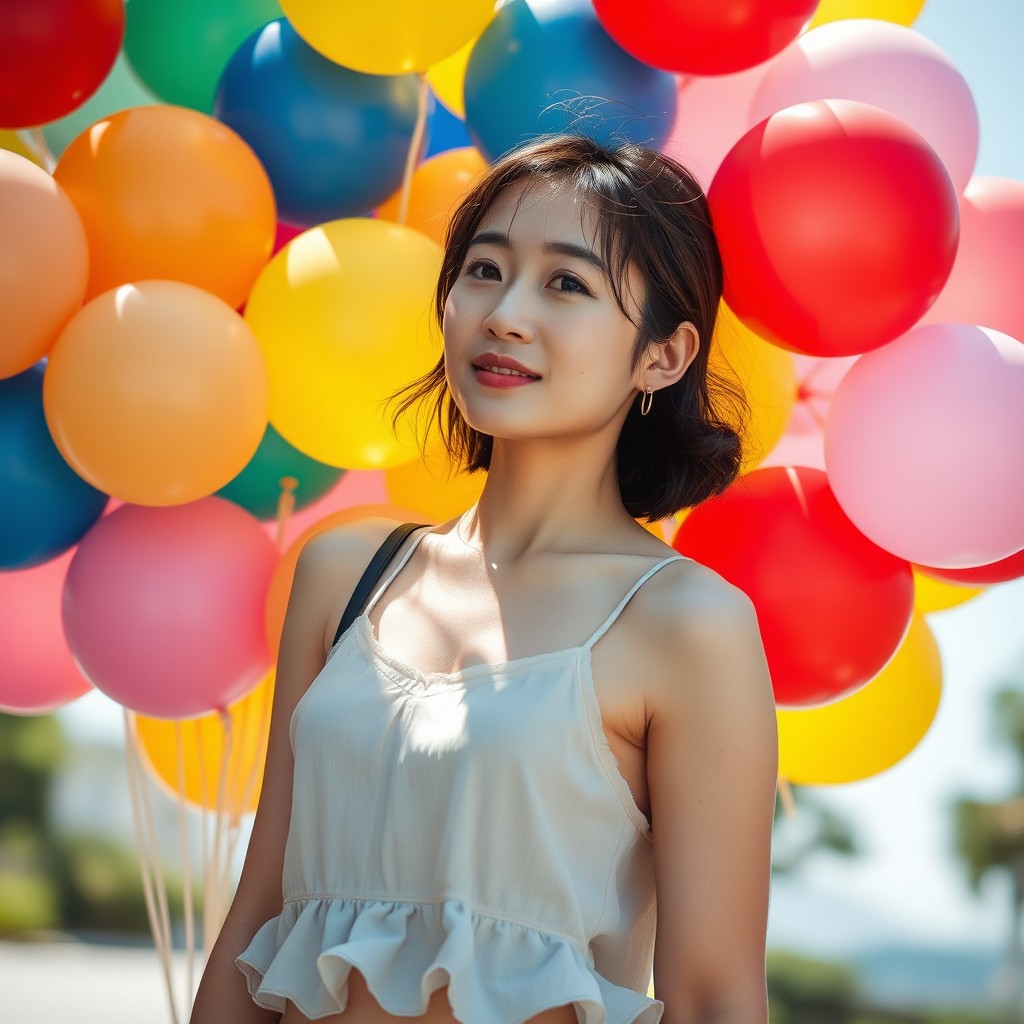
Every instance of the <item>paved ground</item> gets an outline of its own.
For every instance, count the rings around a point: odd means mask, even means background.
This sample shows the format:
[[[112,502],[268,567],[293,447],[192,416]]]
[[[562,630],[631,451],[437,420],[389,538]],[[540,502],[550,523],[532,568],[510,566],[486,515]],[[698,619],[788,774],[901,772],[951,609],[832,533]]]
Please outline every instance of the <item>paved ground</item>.
[[[0,942],[0,1019],[5,1024],[173,1024],[166,987],[158,956],[154,949],[96,945],[73,941],[59,942]],[[186,981],[185,954],[174,954],[172,977],[181,1018],[176,1024],[187,1024],[188,1012],[183,1006]],[[198,981],[199,963],[194,968]]]

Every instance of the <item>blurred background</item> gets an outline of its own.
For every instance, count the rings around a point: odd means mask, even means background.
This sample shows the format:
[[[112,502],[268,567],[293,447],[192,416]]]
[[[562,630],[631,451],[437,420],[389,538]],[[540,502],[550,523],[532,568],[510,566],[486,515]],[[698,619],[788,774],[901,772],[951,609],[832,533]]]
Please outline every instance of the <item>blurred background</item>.
[[[992,585],[959,605],[926,615],[941,654],[943,682],[938,712],[921,742],[896,765],[866,780],[838,785],[792,785],[792,806],[778,805],[769,936],[772,1024],[977,1024],[1020,1020],[1020,917],[1024,891],[1024,578]],[[156,958],[146,909],[126,762],[124,708],[94,689],[53,713],[33,716],[0,715],[0,991],[4,991],[4,1021],[56,1021],[74,1012],[76,1021],[167,1021],[166,979]],[[927,0],[912,27],[943,49],[967,81],[978,109],[982,136],[974,173],[1024,181],[1019,99],[1024,95],[1024,4],[1017,0]],[[175,971],[184,978],[182,812],[187,816],[186,847],[193,887],[203,856],[203,814],[191,808],[182,811],[167,790],[145,776],[172,914]],[[246,815],[229,852],[229,875],[237,878],[250,824]],[[365,503],[394,499],[372,480],[359,495]]]

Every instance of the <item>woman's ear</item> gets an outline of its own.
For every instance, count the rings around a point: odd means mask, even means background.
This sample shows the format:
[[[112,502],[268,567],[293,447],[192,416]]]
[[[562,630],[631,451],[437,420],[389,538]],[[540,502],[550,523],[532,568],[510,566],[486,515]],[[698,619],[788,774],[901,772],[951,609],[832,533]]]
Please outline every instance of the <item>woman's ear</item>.
[[[699,333],[691,321],[684,321],[677,328],[670,338],[663,342],[653,343],[648,351],[648,357],[642,367],[639,377],[638,387],[642,392],[648,384],[656,391],[676,383],[684,374],[697,355],[700,344]]]

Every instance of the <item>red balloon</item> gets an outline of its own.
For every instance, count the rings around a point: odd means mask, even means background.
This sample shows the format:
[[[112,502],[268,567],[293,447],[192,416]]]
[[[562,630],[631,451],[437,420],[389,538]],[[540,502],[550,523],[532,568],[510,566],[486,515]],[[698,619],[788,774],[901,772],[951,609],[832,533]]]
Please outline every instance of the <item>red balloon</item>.
[[[294,226],[278,220],[276,227],[274,243],[273,244],[272,254],[276,254],[295,237],[306,229]]]
[[[799,706],[828,702],[853,692],[877,674],[897,649],[910,623],[915,593],[910,563],[883,550],[860,533],[838,505],[822,470],[791,466],[759,469],[742,477],[724,493],[697,506],[682,523],[673,543],[676,550],[709,566],[748,595],[756,608],[777,704]]]
[[[660,0],[656,2],[638,3],[634,0],[593,0],[595,11],[604,28],[621,47],[646,64],[666,70],[699,75],[715,75],[739,71],[766,61],[795,39],[818,5],[819,0]]]
[[[950,569],[919,565],[915,566],[925,575],[947,581],[968,585],[989,585],[1024,577],[1024,549],[989,564],[973,567]]]
[[[893,115],[869,104],[845,100],[824,100],[794,105],[772,115],[745,134],[726,156],[708,192],[725,268],[725,299],[734,312],[758,334],[789,350],[816,356],[849,356],[881,347],[909,329],[935,301],[953,267],[959,236],[958,199],[944,166],[923,137]]]
[[[116,60],[125,33],[125,14],[123,0],[24,0],[4,4],[2,13],[3,31],[0,35],[0,128],[16,129],[44,124],[64,116],[85,103],[104,81]]]

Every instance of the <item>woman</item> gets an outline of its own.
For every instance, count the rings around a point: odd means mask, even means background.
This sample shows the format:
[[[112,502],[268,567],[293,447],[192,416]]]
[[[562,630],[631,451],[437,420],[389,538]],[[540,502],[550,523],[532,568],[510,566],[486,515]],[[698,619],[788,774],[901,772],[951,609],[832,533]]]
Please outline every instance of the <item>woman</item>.
[[[740,441],[712,402],[738,398],[708,370],[708,351],[723,281],[705,196],[684,169],[660,154],[631,144],[608,150],[584,138],[561,136],[533,142],[496,163],[460,205],[450,227],[436,297],[445,351],[435,370],[406,390],[405,408],[432,396],[452,456],[489,474],[479,503],[456,520],[407,535],[365,607],[349,607],[357,582],[396,523],[371,519],[320,533],[301,552],[283,630],[264,786],[238,890],[200,986],[191,1024],[302,1022],[469,1024],[764,1024],[767,1020],[764,962],[777,757],[773,694],[754,611],[748,597],[705,566],[677,555],[636,520],[659,520],[726,488],[739,470]],[[646,996],[652,969],[657,1000]]]

